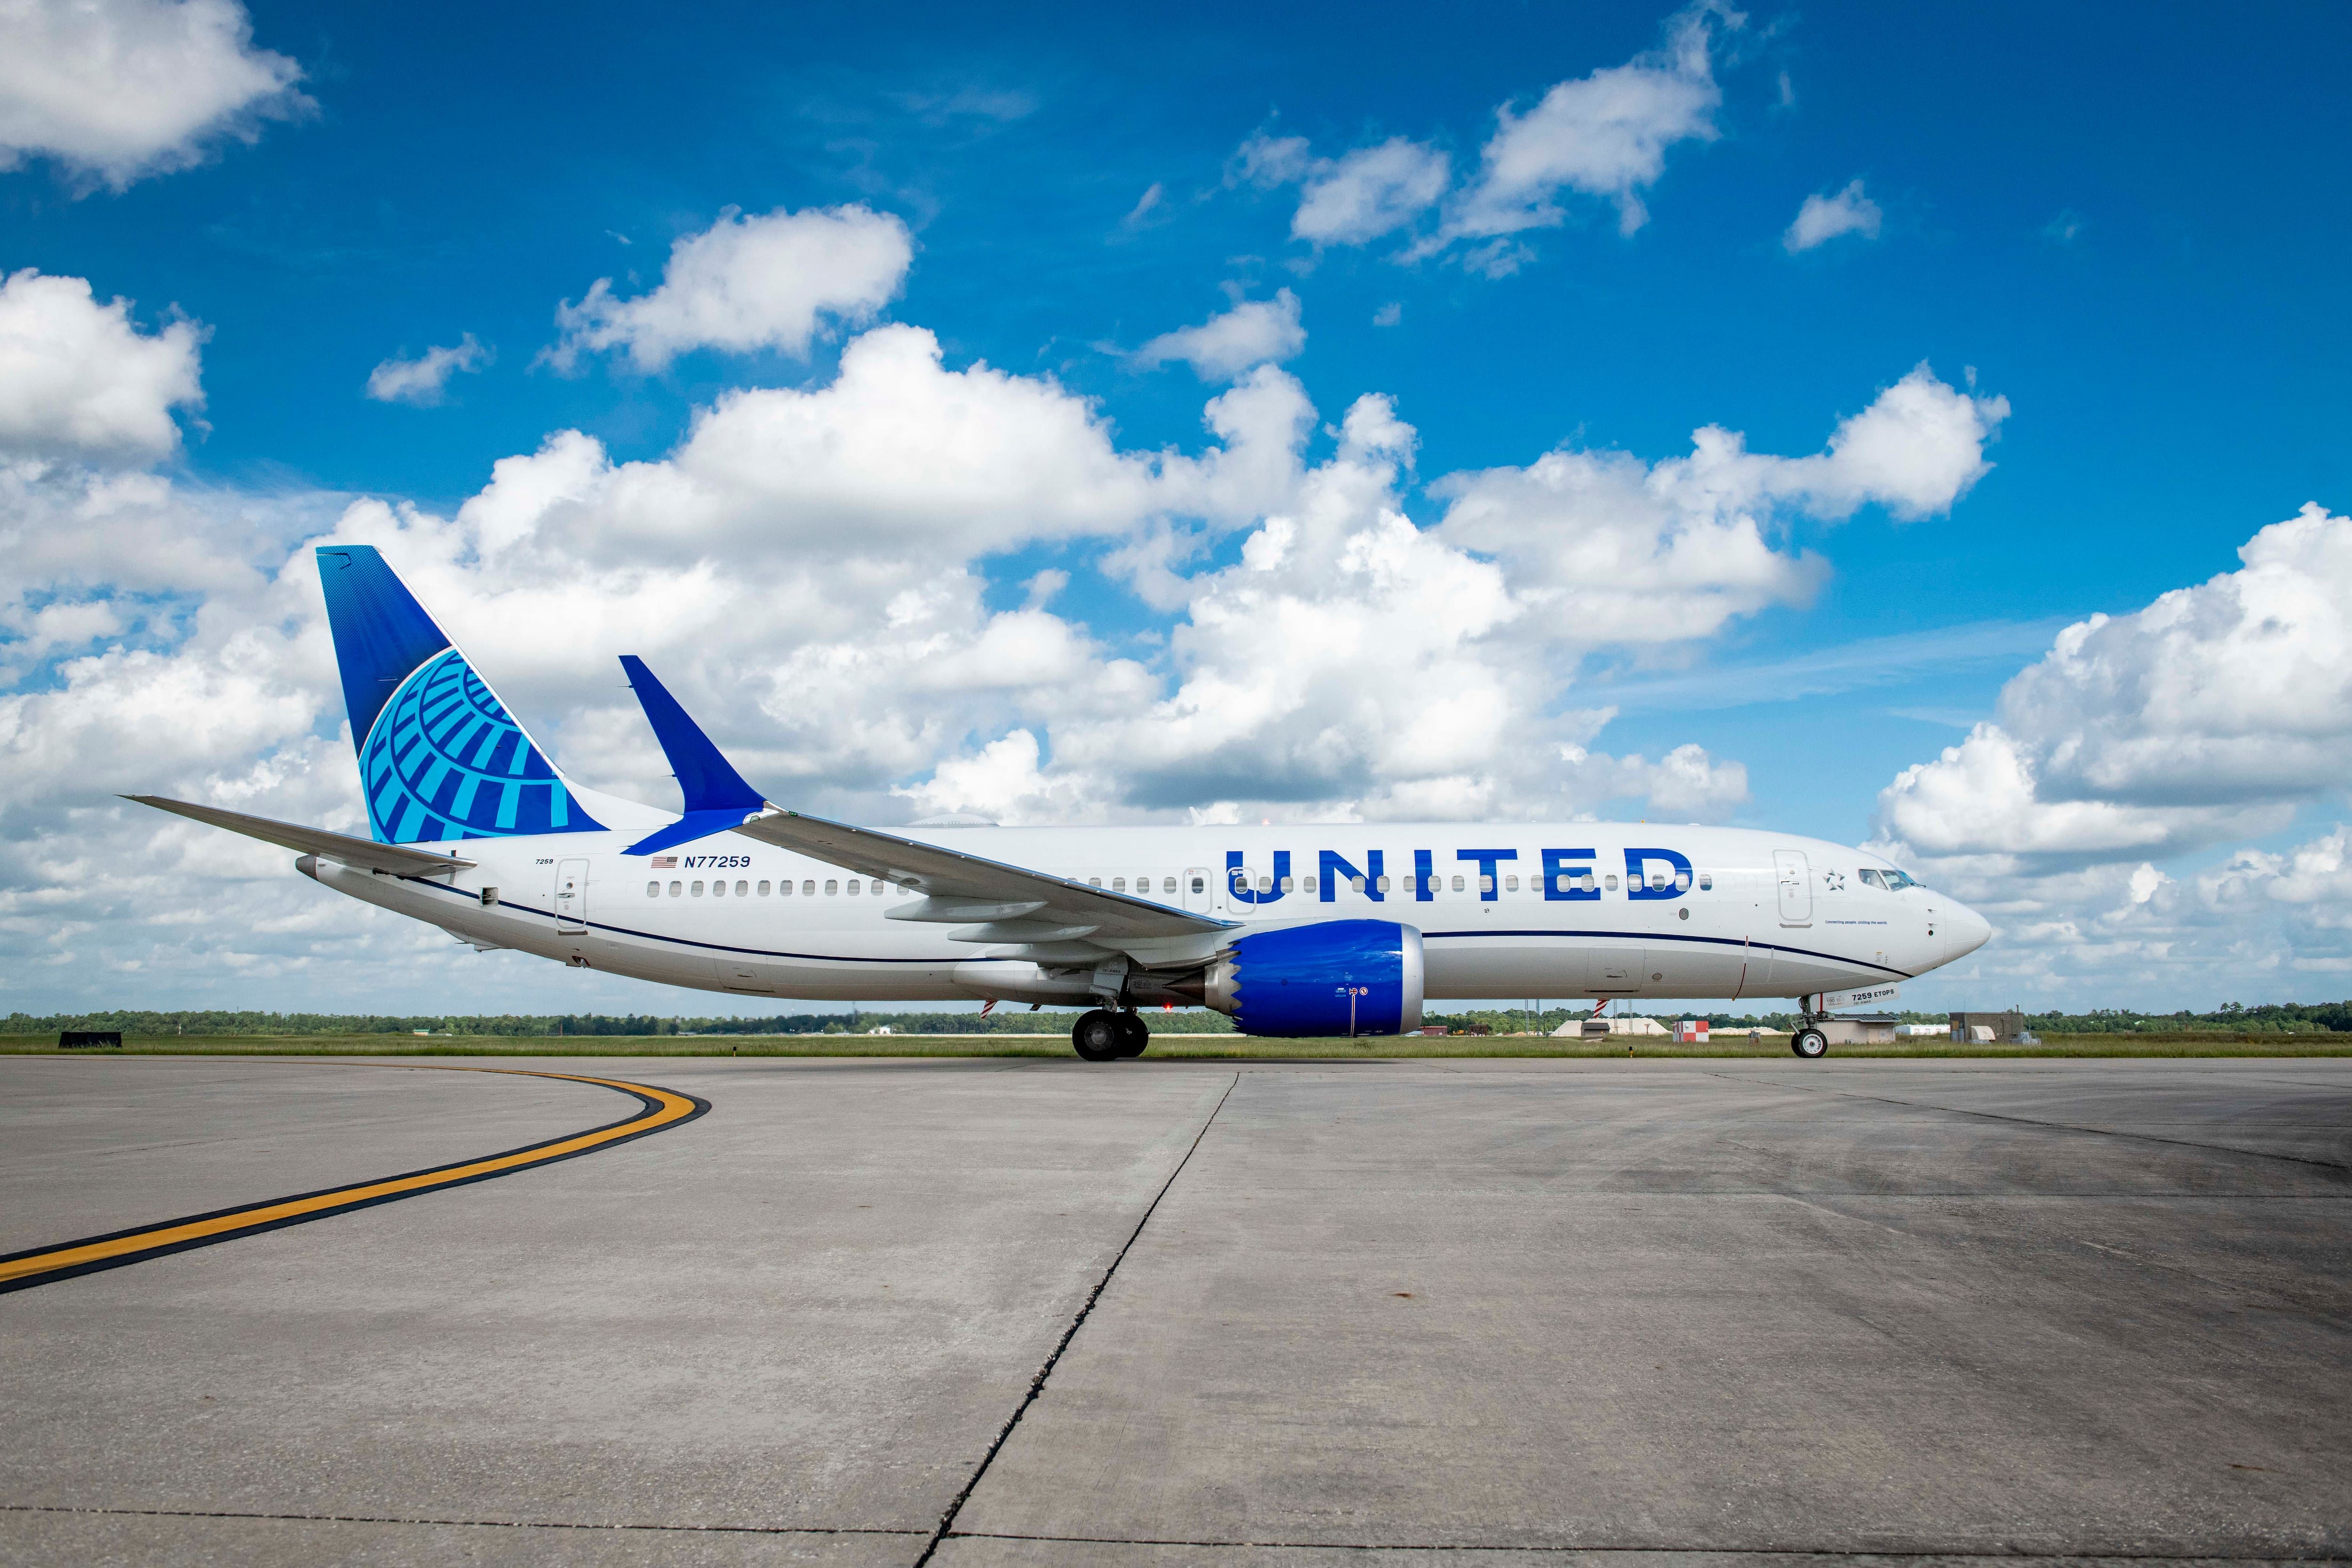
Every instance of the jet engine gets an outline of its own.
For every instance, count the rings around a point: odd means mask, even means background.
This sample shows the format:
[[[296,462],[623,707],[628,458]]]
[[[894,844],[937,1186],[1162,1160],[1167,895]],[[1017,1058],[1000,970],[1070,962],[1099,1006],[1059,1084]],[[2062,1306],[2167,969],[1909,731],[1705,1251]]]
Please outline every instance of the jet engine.
[[[1199,1001],[1231,1016],[1241,1033],[1268,1037],[1311,1037],[1400,1034],[1418,1029],[1422,1025],[1424,973],[1422,932],[1412,926],[1371,920],[1342,920],[1275,929],[1240,937],[1201,976]]]

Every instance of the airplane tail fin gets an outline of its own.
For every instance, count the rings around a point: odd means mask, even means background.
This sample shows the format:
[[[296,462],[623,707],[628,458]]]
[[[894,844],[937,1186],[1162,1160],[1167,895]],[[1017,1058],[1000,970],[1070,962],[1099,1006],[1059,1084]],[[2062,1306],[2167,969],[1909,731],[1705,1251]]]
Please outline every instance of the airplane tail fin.
[[[602,829],[569,784],[373,546],[327,544],[316,552],[373,836],[380,843],[399,844]]]

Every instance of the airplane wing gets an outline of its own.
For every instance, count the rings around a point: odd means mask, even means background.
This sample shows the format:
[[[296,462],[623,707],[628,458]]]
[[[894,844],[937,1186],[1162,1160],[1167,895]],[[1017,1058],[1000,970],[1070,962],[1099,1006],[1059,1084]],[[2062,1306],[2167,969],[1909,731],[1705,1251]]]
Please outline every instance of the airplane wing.
[[[1128,941],[1200,935],[1234,929],[1235,922],[881,832],[779,809],[733,826],[736,833],[926,894],[919,902],[885,911],[890,918],[965,925],[972,934],[954,933],[962,940],[1034,942]]]
[[[124,795],[127,799],[273,844],[364,869],[404,876],[444,874],[474,866],[477,862],[412,847],[382,844],[321,829],[152,795]]]
[[[635,856],[728,830],[904,888],[920,898],[885,910],[887,918],[958,926],[950,938],[961,942],[1021,944],[1038,956],[1076,956],[1089,946],[1201,937],[1233,929],[1236,922],[906,838],[774,807],[738,773],[639,658],[624,655],[624,668],[680,784],[687,810],[677,823],[627,847]]]

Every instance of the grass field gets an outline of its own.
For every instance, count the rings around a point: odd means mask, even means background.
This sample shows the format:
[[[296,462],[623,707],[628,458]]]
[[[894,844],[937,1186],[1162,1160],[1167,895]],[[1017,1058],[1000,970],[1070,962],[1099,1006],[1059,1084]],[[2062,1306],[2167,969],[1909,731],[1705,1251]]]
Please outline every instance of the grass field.
[[[122,1050],[58,1051],[54,1036],[0,1037],[0,1054],[97,1055],[160,1054],[432,1057],[682,1057],[1068,1058],[1072,1048],[1063,1037],[817,1035],[721,1037],[417,1037],[392,1035],[126,1036]],[[1227,1035],[1156,1034],[1150,1052],[1154,1057],[1223,1059],[1503,1058],[1777,1058],[1790,1054],[1785,1036],[1751,1047],[1743,1037],[1726,1032],[1706,1046],[1681,1046],[1657,1036],[1591,1043],[1530,1036],[1277,1040]],[[2231,1034],[2181,1031],[2177,1033],[2048,1036],[2039,1047],[1956,1045],[1936,1039],[1891,1045],[1832,1047],[1832,1058],[2194,1058],[2352,1056],[2352,1034]]]

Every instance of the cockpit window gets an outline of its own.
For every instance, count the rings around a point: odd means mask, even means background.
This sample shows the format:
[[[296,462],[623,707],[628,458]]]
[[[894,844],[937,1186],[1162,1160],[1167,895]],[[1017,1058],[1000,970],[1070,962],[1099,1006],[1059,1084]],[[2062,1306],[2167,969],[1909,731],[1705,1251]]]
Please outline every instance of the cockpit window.
[[[1899,870],[1890,868],[1883,870],[1864,868],[1858,873],[1864,883],[1894,891],[1918,885],[1908,875]]]

